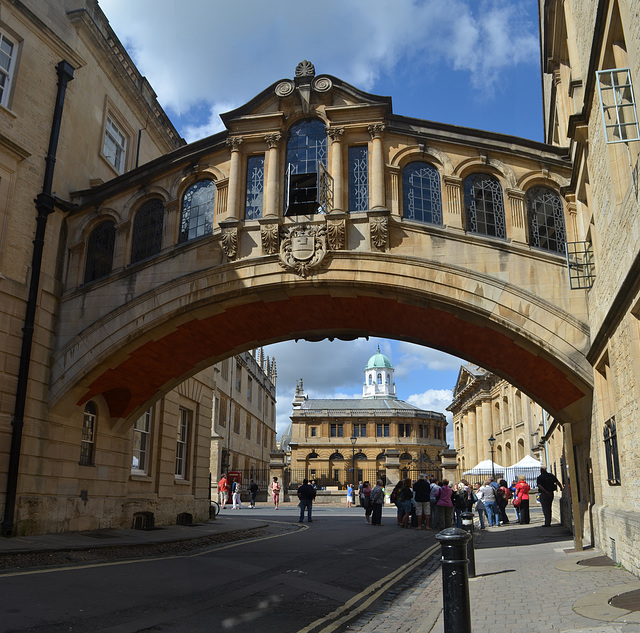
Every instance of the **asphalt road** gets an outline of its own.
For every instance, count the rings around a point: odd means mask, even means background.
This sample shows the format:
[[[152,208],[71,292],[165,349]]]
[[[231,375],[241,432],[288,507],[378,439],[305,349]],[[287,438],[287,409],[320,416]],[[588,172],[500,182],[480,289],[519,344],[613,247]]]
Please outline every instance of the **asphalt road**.
[[[362,511],[315,506],[313,524],[304,523],[301,529],[289,530],[268,537],[219,546],[209,550],[162,558],[122,561],[52,569],[28,570],[0,577],[0,628],[1,632],[66,633],[200,633],[234,632],[251,633],[327,633],[343,629],[346,622],[366,609],[438,551],[433,532],[400,529],[396,526],[395,508],[385,508],[382,528],[366,525]],[[264,505],[256,510],[226,511],[245,517],[247,527],[267,520],[298,526],[297,508],[282,508],[277,512]]]

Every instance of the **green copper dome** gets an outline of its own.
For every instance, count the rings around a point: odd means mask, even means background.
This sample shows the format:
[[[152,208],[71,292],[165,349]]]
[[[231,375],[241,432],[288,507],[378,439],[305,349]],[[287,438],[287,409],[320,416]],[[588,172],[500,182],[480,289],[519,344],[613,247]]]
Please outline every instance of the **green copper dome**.
[[[370,358],[364,370],[370,369],[383,368],[388,368],[392,369],[392,365],[390,359],[386,356],[380,353],[379,346],[377,353]]]

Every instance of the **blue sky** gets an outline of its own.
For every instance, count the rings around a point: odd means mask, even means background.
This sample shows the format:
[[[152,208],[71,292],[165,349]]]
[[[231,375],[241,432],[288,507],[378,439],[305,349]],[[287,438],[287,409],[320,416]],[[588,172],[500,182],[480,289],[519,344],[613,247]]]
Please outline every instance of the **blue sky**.
[[[296,64],[305,58],[313,62],[318,74],[332,74],[367,92],[392,97],[395,114],[543,140],[537,0],[326,0],[321,3],[304,3],[297,0],[239,0],[235,3],[207,0],[100,0],[100,6],[141,72],[147,77],[171,120],[189,143],[224,129],[218,114],[238,107],[279,79],[293,77]],[[362,390],[363,368],[379,344],[394,364],[398,396],[424,408],[445,412],[462,361],[442,353],[402,342],[373,339],[350,342],[283,343],[266,348],[266,353],[276,357],[278,369],[278,432],[287,425],[297,378],[302,378],[309,397],[359,397]]]

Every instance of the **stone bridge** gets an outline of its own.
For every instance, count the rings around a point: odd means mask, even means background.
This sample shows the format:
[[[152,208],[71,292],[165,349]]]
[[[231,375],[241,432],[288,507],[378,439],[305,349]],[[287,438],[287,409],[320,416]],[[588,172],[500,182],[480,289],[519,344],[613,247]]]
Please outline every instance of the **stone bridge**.
[[[154,401],[189,376],[236,352],[284,340],[380,336],[423,344],[465,358],[511,381],[565,423],[591,415],[592,368],[585,358],[589,345],[585,290],[571,290],[563,245],[575,235],[575,202],[561,196],[572,168],[563,150],[531,141],[394,115],[389,98],[365,94],[340,80],[300,65],[293,80],[278,81],[242,107],[223,116],[226,131],[187,146],[105,184],[77,194],[67,223],[68,250],[51,377],[51,410],[55,415],[79,415],[86,400],[105,398],[114,428],[126,428]]]

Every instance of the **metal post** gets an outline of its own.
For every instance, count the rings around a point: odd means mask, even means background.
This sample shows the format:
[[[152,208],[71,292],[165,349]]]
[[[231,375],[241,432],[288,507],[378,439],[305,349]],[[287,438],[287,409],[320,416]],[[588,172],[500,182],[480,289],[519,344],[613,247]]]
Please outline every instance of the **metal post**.
[[[471,633],[471,622],[468,577],[468,561],[466,557],[466,544],[471,538],[470,534],[458,528],[447,528],[436,535],[436,539],[440,542],[442,558],[444,633]]]
[[[467,543],[468,573],[469,577],[473,578],[476,576],[474,543],[474,512],[463,512],[461,516],[462,518],[462,529],[470,534],[471,537]]]

